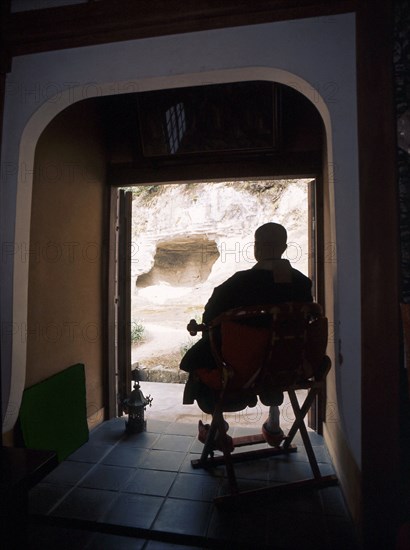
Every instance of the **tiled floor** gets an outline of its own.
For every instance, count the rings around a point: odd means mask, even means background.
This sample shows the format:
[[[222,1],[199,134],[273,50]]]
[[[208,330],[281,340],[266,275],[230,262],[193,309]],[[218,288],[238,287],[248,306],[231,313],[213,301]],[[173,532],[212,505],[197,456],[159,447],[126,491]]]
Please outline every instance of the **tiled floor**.
[[[201,452],[203,445],[196,440],[196,423],[148,419],[146,432],[127,436],[124,419],[114,419],[104,423],[91,432],[89,441],[72,455],[30,492],[31,525],[30,530],[30,550],[60,549],[109,550],[162,550],[200,548],[231,548],[316,549],[349,550],[355,548],[352,526],[338,486],[246,503],[235,509],[231,506],[215,507],[213,496],[227,492],[227,482],[224,467],[208,471],[192,468],[190,460]],[[297,435],[298,452],[290,455],[237,464],[236,470],[241,488],[250,488],[300,479],[310,475],[310,468],[301,442]],[[322,473],[332,473],[333,469],[321,437],[312,432],[311,437]],[[251,428],[231,425],[230,434],[237,435],[254,432]]]

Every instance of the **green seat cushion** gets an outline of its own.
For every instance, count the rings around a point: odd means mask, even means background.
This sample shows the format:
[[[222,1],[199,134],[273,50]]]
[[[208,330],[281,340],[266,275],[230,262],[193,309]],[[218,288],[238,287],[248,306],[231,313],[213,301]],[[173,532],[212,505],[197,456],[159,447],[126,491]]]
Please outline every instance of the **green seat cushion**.
[[[76,364],[49,378],[26,389],[23,394],[20,412],[20,425],[24,442],[27,448],[56,451],[59,461],[63,460],[88,440],[89,435],[87,422],[86,407],[85,369],[83,364]]]

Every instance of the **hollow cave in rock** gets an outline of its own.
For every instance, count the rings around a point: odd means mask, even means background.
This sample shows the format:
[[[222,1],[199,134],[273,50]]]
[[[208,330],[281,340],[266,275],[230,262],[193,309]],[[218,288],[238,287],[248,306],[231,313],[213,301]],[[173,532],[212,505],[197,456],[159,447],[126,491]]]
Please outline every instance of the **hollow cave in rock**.
[[[165,241],[158,242],[154,259],[154,263],[150,271],[139,276],[136,283],[137,288],[143,288],[161,283],[166,283],[172,286],[189,286],[193,287],[206,281],[212,269],[212,267],[219,256],[219,252],[215,241],[201,235],[195,236],[180,237]]]

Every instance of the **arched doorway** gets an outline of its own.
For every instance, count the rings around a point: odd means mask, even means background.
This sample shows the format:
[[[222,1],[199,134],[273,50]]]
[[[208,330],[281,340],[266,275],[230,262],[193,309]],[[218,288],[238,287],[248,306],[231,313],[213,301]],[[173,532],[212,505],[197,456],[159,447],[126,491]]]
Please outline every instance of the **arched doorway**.
[[[317,154],[316,161],[312,161],[312,154],[304,155],[303,146],[301,152],[297,149],[296,154],[297,160],[295,164],[295,156],[283,159],[283,156],[279,159],[280,167],[272,167],[272,164],[268,165],[260,159],[252,162],[248,159],[239,168],[242,171],[247,164],[247,170],[254,174],[256,173],[261,174],[268,170],[271,175],[275,170],[284,173],[289,173],[290,171],[304,175],[310,175],[314,174],[319,183],[323,181],[319,166],[321,167],[323,163],[322,150],[316,149]],[[27,159],[27,163],[23,166],[27,172],[30,159],[33,161],[34,152],[33,143],[29,138],[29,135],[33,137],[38,134],[48,118],[52,116],[52,111],[56,109],[47,105],[43,113],[43,120],[38,112],[25,129],[25,139],[23,139],[22,156]],[[298,97],[301,102],[306,106],[312,104],[302,94],[294,89],[297,81],[301,89],[304,85],[292,75],[285,73],[280,73],[279,76],[283,78],[286,74],[287,80],[292,79],[293,87],[285,86],[285,88],[288,92],[287,98],[284,102],[289,112],[295,107],[292,103],[292,97]],[[22,389],[22,384],[25,374],[24,369],[25,361],[21,361],[13,367],[13,376],[12,393],[15,397],[18,403],[18,396]],[[111,98],[92,99],[74,105],[68,108],[70,109],[76,108],[85,109],[85,105],[95,102],[93,106],[96,119],[101,121],[100,117],[105,108],[100,109],[104,102],[109,103]],[[15,280],[21,281],[24,287],[28,289],[27,277],[28,275],[27,264],[22,265],[18,264],[15,271]],[[22,218],[24,212],[31,207],[30,201],[31,197],[25,193],[21,193],[18,197],[18,212]],[[16,339],[14,339],[14,348],[15,352],[14,358],[26,356],[26,342]],[[15,310],[24,315],[24,311],[27,311],[27,295],[23,293],[15,304]],[[43,165],[43,179],[48,180],[48,183],[52,183],[53,173],[53,166],[52,163]],[[311,112],[317,113],[317,117],[314,123],[318,127],[318,122],[323,123],[318,113],[316,107],[321,104],[327,114],[325,106],[314,95],[318,103],[312,107]],[[28,235],[29,231],[26,219],[20,219],[21,223],[18,226],[19,233]],[[195,177],[192,173],[198,168],[191,166],[189,170],[182,168],[186,172],[182,175],[182,179],[191,180]],[[111,167],[108,178],[112,181],[115,177],[117,185],[123,183],[118,180],[118,174],[115,174],[116,166]],[[299,112],[302,120],[294,119],[293,124],[296,128],[298,127],[303,128],[303,124],[307,121],[303,121],[303,107]],[[70,173],[70,163],[66,162],[66,167],[68,170],[67,174],[69,178],[77,178],[72,169]],[[169,178],[169,174],[165,172],[165,176],[159,175],[157,170],[155,174],[151,176],[158,180]],[[221,175],[217,173],[223,165],[226,171],[226,165],[220,163],[218,167],[212,169],[217,170],[213,173],[217,177]],[[317,145],[320,141],[320,148],[322,148],[324,137],[321,133],[317,142]],[[99,415],[101,419],[101,407],[97,404],[93,403],[94,409],[100,411]],[[328,230],[332,231],[332,227],[331,216],[328,216],[329,224]],[[121,124],[118,124],[118,117],[114,117],[117,128],[121,128]],[[128,94],[123,96],[126,102],[132,96]],[[231,165],[231,169],[238,169],[238,163]],[[116,95],[115,100],[117,104],[122,97]],[[146,171],[141,177],[142,181],[146,181]],[[320,232],[322,243],[318,246],[323,248],[323,236]],[[119,112],[123,112],[127,117],[127,110],[123,111],[121,106]],[[135,178],[136,171],[133,167],[133,173],[132,177]],[[104,112],[110,112],[111,116],[113,112],[112,108]],[[322,197],[317,204],[323,205]],[[327,315],[332,316],[330,309]],[[74,323],[70,319],[66,323]],[[39,175],[34,171],[35,178]],[[323,286],[320,291],[323,296]],[[32,220],[32,227],[36,221]],[[309,134],[309,138],[312,139],[312,134]],[[321,205],[320,207],[321,213],[323,212]],[[323,255],[321,259],[323,264]],[[81,103],[82,107],[78,107]],[[323,281],[323,277],[319,280]]]

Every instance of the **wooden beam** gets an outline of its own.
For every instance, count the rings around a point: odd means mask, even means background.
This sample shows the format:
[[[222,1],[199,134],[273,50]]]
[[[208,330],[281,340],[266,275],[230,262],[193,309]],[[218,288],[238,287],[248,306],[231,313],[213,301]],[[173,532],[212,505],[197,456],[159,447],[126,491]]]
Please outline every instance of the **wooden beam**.
[[[355,10],[356,0],[266,0],[176,0],[162,0],[154,2],[150,0],[123,0],[119,2],[111,0],[101,0],[84,4],[12,13],[4,19],[1,28],[3,39],[13,56],[37,52],[172,34],[191,32],[253,24],[350,12]]]
[[[106,349],[105,394],[106,416],[109,419],[114,418],[118,413],[117,400],[117,333],[116,304],[117,279],[116,275],[117,261],[116,254],[117,234],[118,230],[117,225],[117,216],[118,190],[111,188],[109,191],[109,203],[107,206],[107,217],[109,220],[108,227],[106,231],[106,242],[108,243],[106,263],[102,270],[106,275],[106,282],[105,287],[106,293],[101,302],[106,305]]]
[[[139,184],[162,183],[177,183],[187,181],[226,180],[238,178],[255,178],[288,177],[292,178],[315,177],[320,172],[322,160],[320,152],[295,153],[280,154],[262,159],[247,159],[216,162],[213,154],[208,162],[202,161],[170,165],[152,163],[150,166],[122,165],[111,165],[108,170],[108,176],[107,181],[109,185],[118,186],[129,186]]]
[[[399,392],[400,376],[399,271],[398,195],[397,187],[393,85],[392,2],[388,0],[359,0],[357,15],[357,61],[360,200],[362,344],[362,468],[363,528],[364,548],[393,548],[400,515],[400,480],[399,415],[400,405]]]

